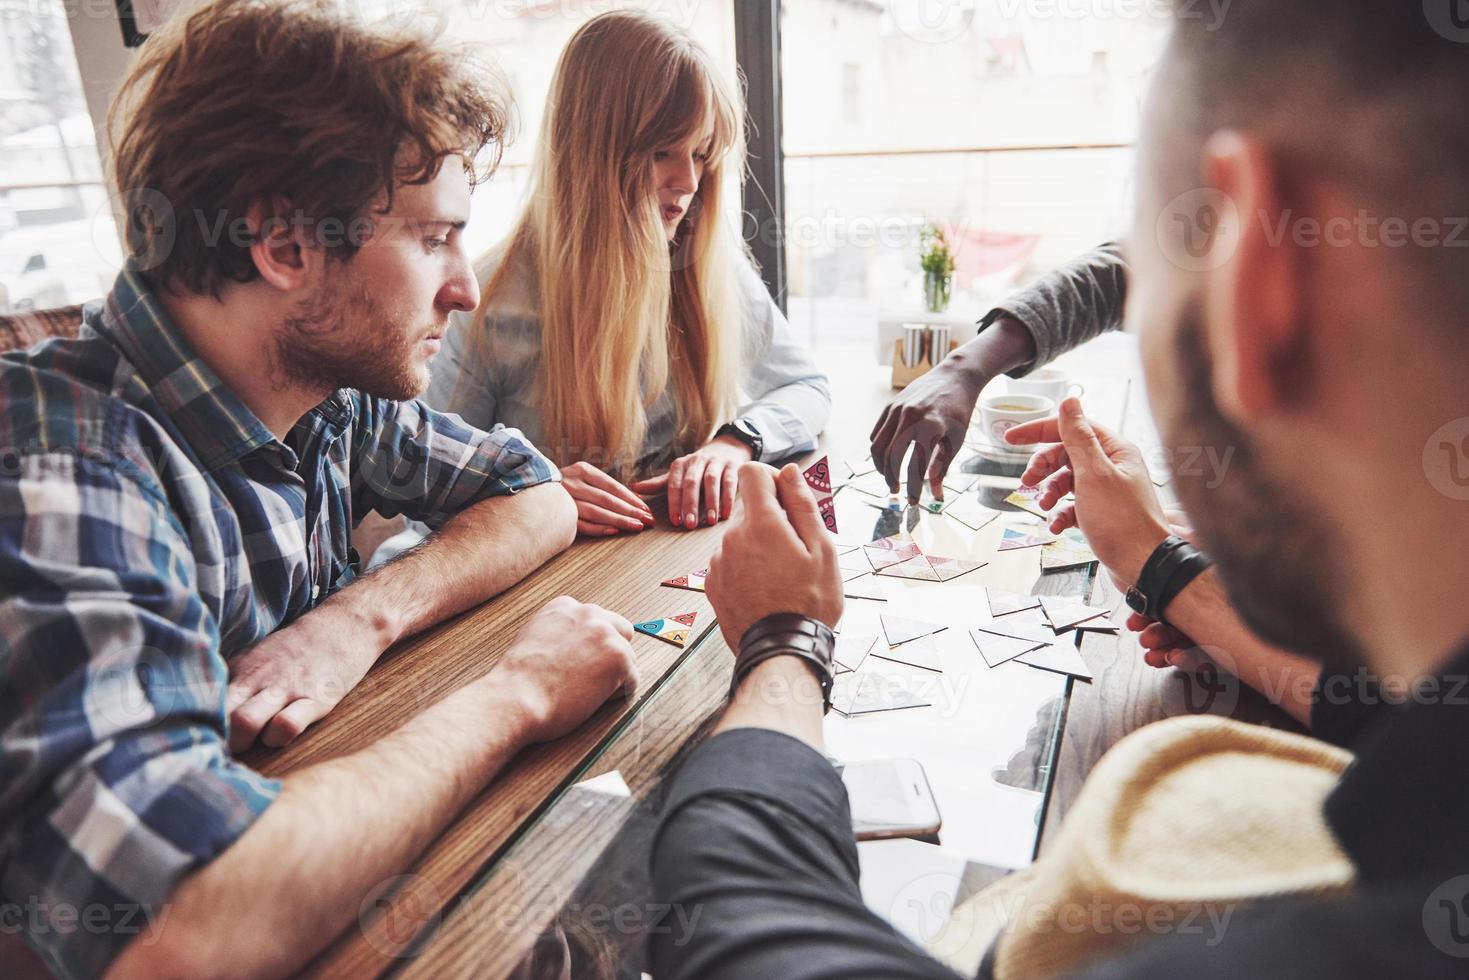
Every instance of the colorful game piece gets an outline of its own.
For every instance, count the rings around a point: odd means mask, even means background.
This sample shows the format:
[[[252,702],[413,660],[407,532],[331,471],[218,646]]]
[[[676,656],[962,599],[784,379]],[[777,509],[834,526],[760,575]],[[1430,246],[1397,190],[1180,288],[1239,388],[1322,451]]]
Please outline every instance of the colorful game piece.
[[[681,648],[685,645],[690,635],[697,616],[697,611],[684,614],[635,624],[635,631],[664,641]]]
[[[996,633],[982,629],[972,629],[969,634],[989,668],[994,668],[1022,654],[1027,653],[1044,645],[1031,640],[1017,638]]]
[[[835,513],[833,494],[834,494],[828,457],[823,457],[802,473],[806,481],[816,495],[818,506],[824,523],[829,531],[836,533],[838,528]]]
[[[842,594],[849,599],[870,599],[876,602],[888,602],[888,597],[882,592],[882,583],[871,575],[859,575],[842,583]]]
[[[1093,675],[1078,651],[1071,643],[1058,643],[1036,649],[1016,657],[1015,662],[1045,670],[1077,677],[1086,680],[1093,680]]]
[[[1073,597],[1066,597],[1043,595],[1040,599],[1041,608],[1054,629],[1059,632],[1070,628],[1085,621],[1108,615],[1109,610],[1105,608],[1091,607],[1079,602]]]
[[[1005,498],[1004,502],[1026,512],[1045,519],[1051,515],[1039,506],[1041,492],[1039,488],[1028,488],[1023,486],[1018,488]]]
[[[832,695],[832,708],[848,718],[878,712],[928,706],[931,702],[915,692],[904,679],[869,671],[860,671],[841,674],[835,678]]]
[[[965,493],[952,498],[943,511],[945,515],[950,517],[973,530],[981,530],[1000,516],[1000,512],[989,508],[980,503],[977,495]]]
[[[1025,530],[1006,526],[1003,530],[1001,541],[998,546],[998,551],[1006,551],[1022,549],[1044,545],[1051,542],[1052,538],[1033,534]]]
[[[880,619],[885,637],[889,646],[896,646],[947,629],[946,626],[901,617],[882,615]]]
[[[1002,616],[1025,610],[1039,607],[1040,601],[1038,597],[1031,595],[1024,595],[986,587],[988,602],[992,616]]]
[[[708,572],[707,568],[691,572],[686,575],[671,578],[660,583],[662,586],[699,592],[706,592],[705,583]]]
[[[1041,549],[1041,569],[1046,570],[1062,569],[1091,563],[1098,560],[1095,554],[1085,542],[1084,537],[1074,528],[1070,528],[1059,538],[1043,545]]]
[[[918,668],[942,673],[942,662],[940,652],[932,634],[899,646],[885,648],[880,645],[872,652],[872,656]]]
[[[930,566],[937,575],[940,582],[946,582],[985,566],[986,562],[974,560],[931,556],[926,556]]]
[[[859,670],[878,640],[877,636],[863,636],[859,637],[842,635],[838,637],[834,650],[833,661],[837,673],[841,673]]]
[[[913,580],[939,582],[940,578],[937,572],[931,567],[927,558],[920,554],[915,557],[892,565],[888,565],[876,570],[874,574],[891,577]]]
[[[888,537],[864,546],[864,553],[875,571],[921,556],[920,548],[912,541],[904,541],[894,537]]]

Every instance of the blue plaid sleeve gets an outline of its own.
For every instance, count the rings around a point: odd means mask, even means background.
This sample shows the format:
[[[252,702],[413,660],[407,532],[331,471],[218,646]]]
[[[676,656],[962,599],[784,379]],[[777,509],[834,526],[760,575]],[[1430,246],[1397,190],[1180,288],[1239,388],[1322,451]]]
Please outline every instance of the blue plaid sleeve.
[[[354,517],[358,518],[373,510],[388,518],[402,514],[436,529],[457,512],[488,497],[506,495],[560,479],[559,470],[515,429],[499,426],[487,431],[470,426],[457,415],[435,411],[419,400],[399,402],[356,394],[355,398],[351,487]]]
[[[192,553],[161,493],[145,474],[89,456],[37,453],[1,458],[0,473],[0,872],[0,892],[8,909],[21,909],[27,938],[60,976],[98,976],[126,945],[160,925],[166,901],[182,877],[228,848],[272,802],[281,786],[232,761],[227,750],[224,702],[227,667],[218,652],[218,627],[197,593]]]

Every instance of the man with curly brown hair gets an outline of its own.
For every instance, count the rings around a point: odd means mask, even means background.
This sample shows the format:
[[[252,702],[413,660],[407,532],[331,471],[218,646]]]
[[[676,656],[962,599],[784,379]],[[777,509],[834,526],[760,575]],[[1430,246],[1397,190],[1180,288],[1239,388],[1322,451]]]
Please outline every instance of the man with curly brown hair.
[[[358,751],[273,781],[232,758],[257,740],[281,746],[330,710],[394,641],[500,593],[573,540],[576,513],[554,467],[514,430],[479,431],[416,401],[451,311],[474,309],[479,293],[461,237],[474,183],[487,176],[509,120],[508,97],[493,73],[416,29],[366,24],[319,0],[219,0],[175,20],[145,43],[114,104],[112,162],[130,256],[103,305],[89,309],[80,335],[0,358],[0,896],[6,907],[38,910],[24,925],[27,937],[60,975],[280,975],[294,970],[350,921],[372,886],[399,872],[522,746],[564,734],[635,678],[626,620],[563,596],[536,614],[494,669]],[[349,531],[368,512],[407,515],[438,530],[423,546],[359,580]],[[77,928],[76,911],[131,909],[132,928]]]

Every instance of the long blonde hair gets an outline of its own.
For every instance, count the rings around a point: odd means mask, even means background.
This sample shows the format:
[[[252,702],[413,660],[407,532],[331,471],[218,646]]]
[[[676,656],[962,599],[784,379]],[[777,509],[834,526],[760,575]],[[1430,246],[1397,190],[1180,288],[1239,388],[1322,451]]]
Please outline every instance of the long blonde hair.
[[[647,432],[647,409],[669,388],[677,406],[676,434],[663,462],[701,446],[734,410],[741,313],[735,278],[744,255],[722,212],[720,193],[726,173],[744,173],[743,102],[723,81],[708,54],[683,32],[647,14],[619,10],[592,18],[572,36],[556,67],[541,131],[526,209],[508,240],[476,314],[476,338],[484,341],[486,313],[504,293],[517,268],[533,270],[543,334],[539,382],[544,452],[563,464],[585,459],[626,480],[634,475]],[[653,152],[705,131],[712,133],[700,186],[672,245],[666,238],[653,178]]]

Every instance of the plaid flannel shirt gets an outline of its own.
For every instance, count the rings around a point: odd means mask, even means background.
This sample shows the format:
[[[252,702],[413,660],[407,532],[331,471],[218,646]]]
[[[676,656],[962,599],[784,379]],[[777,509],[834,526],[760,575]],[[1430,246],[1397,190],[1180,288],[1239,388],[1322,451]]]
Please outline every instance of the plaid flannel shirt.
[[[123,947],[164,913],[163,904],[182,876],[225,850],[272,803],[280,785],[233,761],[227,748],[226,659],[313,607],[357,574],[350,530],[367,511],[407,516],[436,527],[468,504],[560,478],[554,467],[513,429],[479,430],[416,401],[393,402],[342,389],[301,419],[282,442],[194,354],[139,275],[125,269],[103,306],[89,309],[80,336],[0,356],[0,927],[20,928],[56,971],[66,976],[97,976]]]

